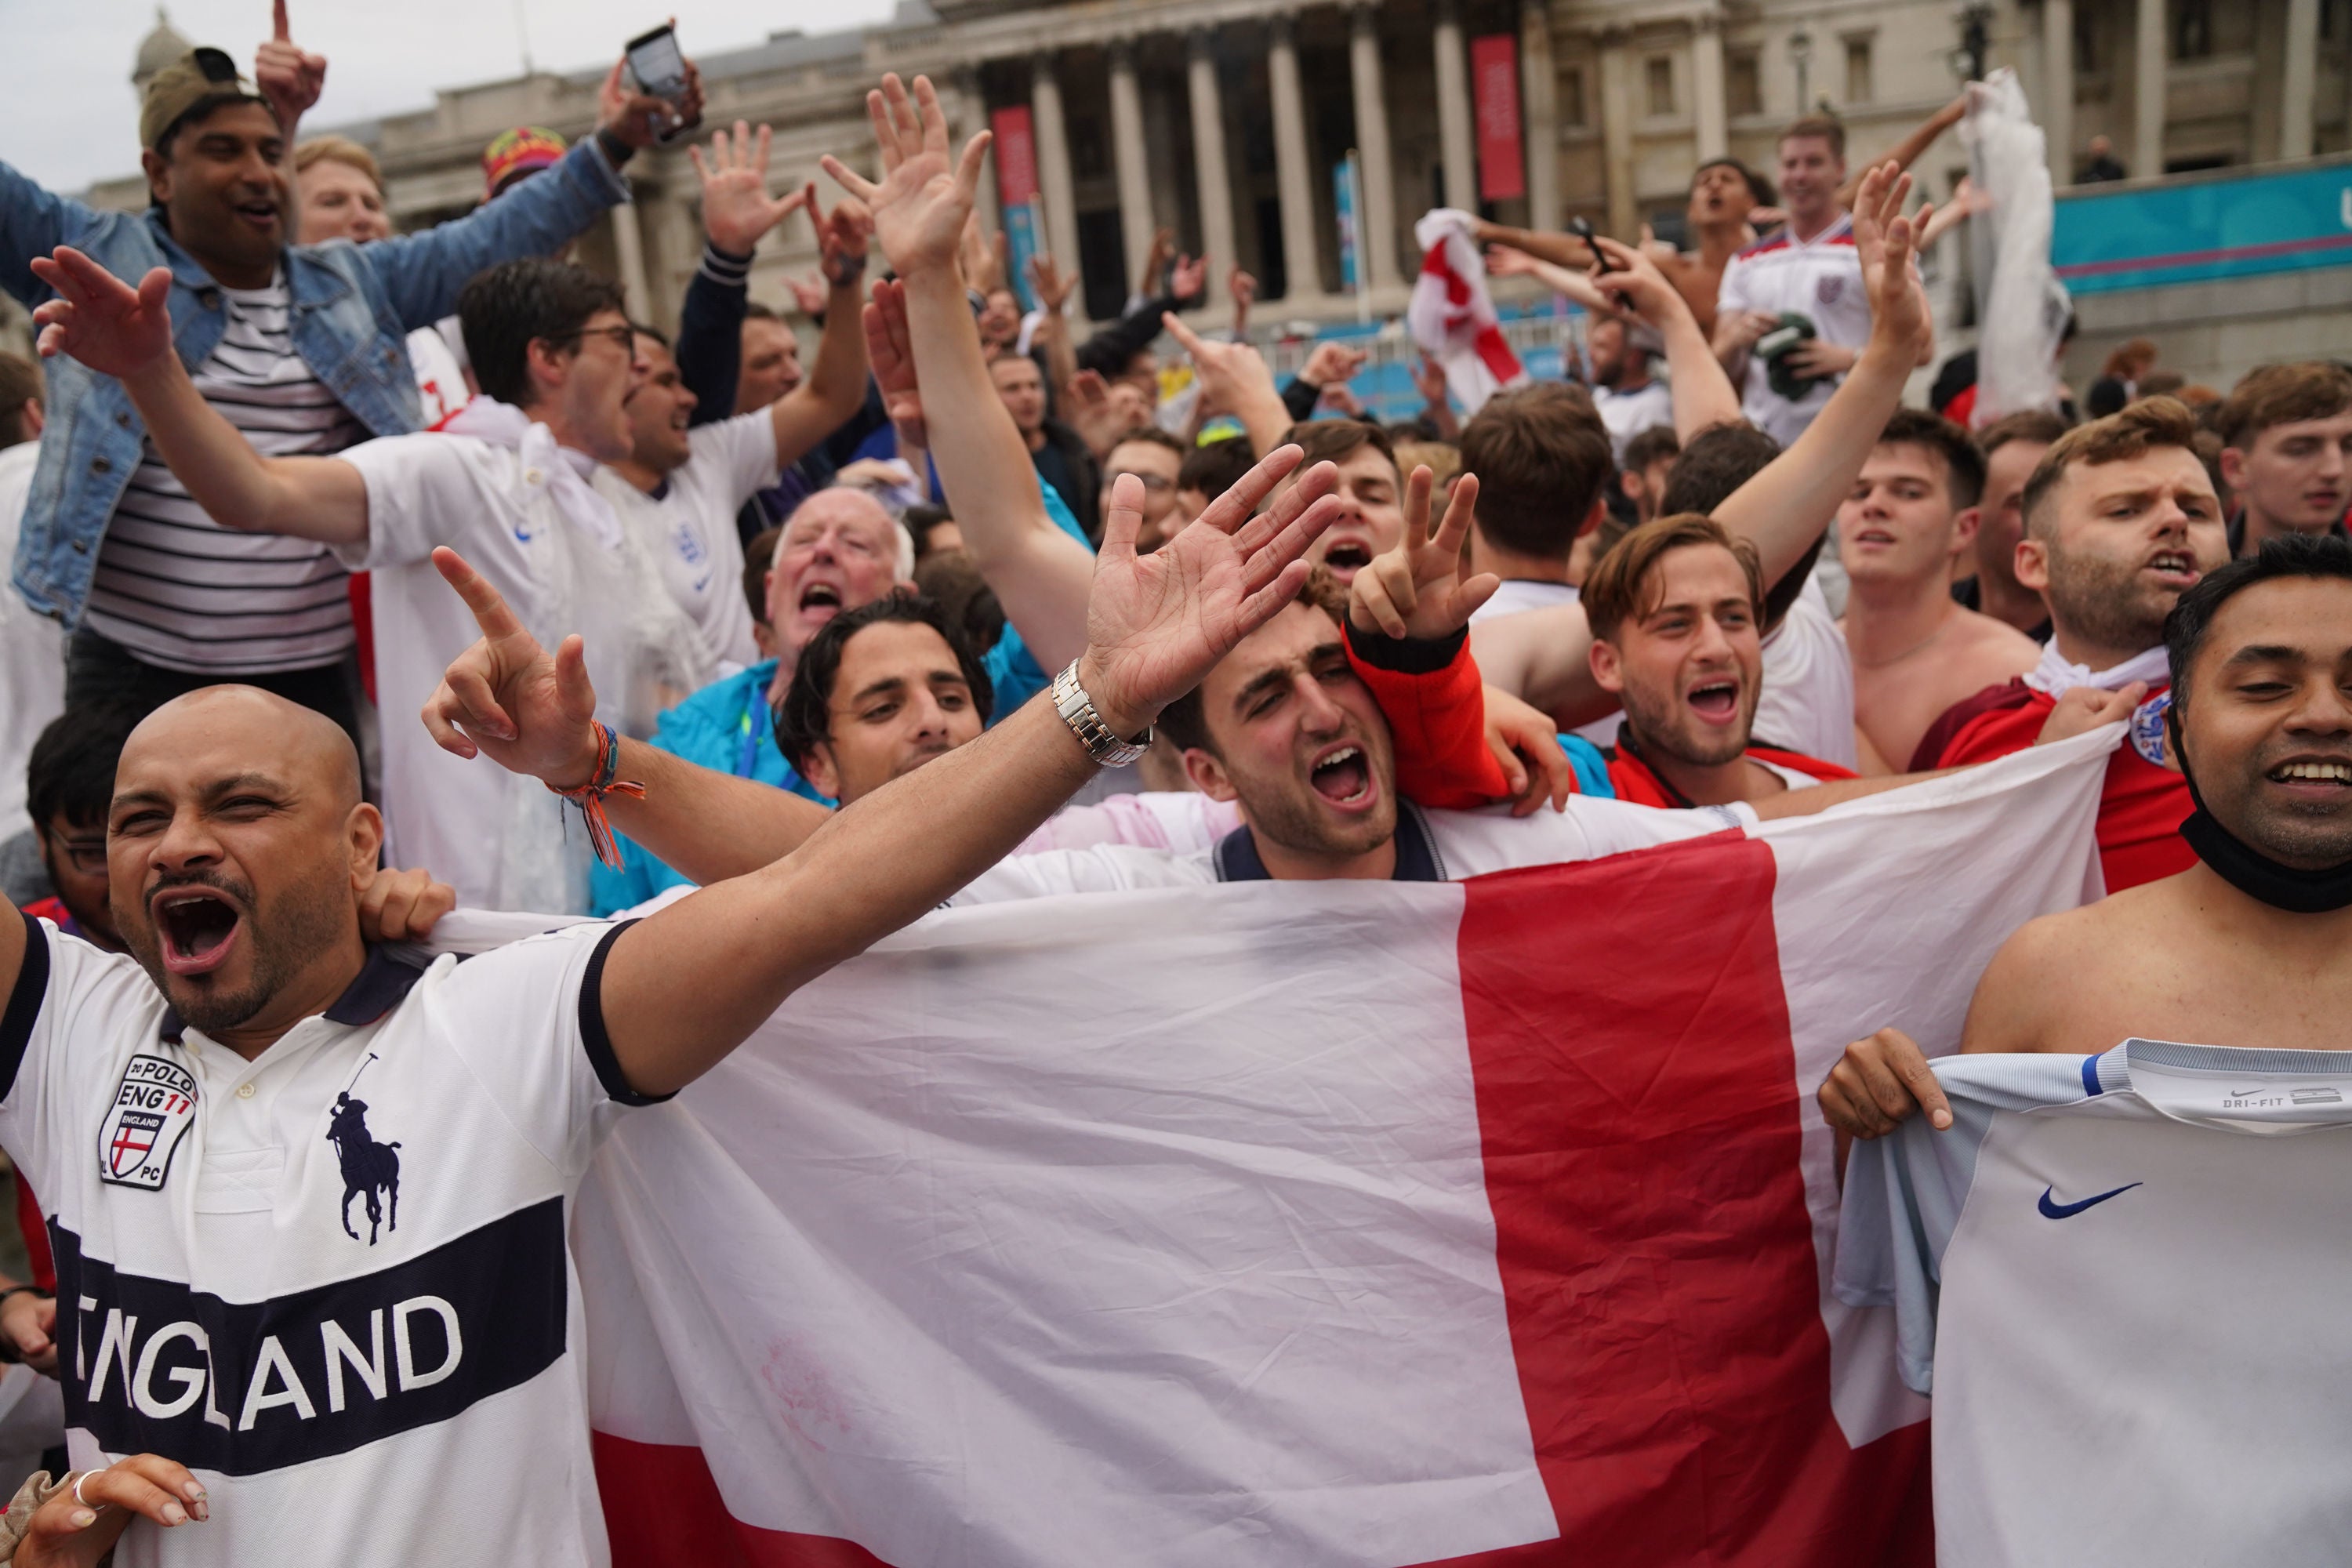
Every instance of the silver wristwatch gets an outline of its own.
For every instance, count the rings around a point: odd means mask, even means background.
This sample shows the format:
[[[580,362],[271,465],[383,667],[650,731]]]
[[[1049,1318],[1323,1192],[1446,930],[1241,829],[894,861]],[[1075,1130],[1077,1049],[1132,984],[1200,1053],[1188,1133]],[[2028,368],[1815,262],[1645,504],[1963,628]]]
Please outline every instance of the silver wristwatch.
[[[1129,764],[1144,754],[1153,740],[1150,728],[1133,742],[1116,734],[1102,718],[1077,679],[1077,663],[1075,659],[1055,677],[1050,691],[1056,710],[1095,763],[1104,767]]]

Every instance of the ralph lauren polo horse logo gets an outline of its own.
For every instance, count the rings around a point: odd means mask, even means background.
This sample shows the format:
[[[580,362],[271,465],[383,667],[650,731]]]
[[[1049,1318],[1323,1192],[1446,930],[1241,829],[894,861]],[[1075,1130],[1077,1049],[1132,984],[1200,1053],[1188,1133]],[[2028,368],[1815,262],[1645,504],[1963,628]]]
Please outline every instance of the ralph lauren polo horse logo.
[[[379,1226],[396,1231],[399,1173],[398,1142],[381,1143],[373,1141],[365,1123],[366,1102],[352,1099],[347,1092],[339,1095],[326,1138],[336,1145],[344,1188],[340,1215],[347,1235],[357,1240],[349,1212],[352,1198],[362,1195],[371,1228],[368,1243],[375,1246]]]

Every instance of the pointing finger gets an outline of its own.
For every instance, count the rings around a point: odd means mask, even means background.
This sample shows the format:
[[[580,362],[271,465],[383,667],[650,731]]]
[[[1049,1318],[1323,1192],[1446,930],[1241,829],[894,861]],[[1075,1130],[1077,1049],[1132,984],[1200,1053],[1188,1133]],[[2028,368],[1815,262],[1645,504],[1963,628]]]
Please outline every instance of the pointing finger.
[[[441,545],[431,552],[436,570],[467,604],[485,638],[495,641],[527,633],[496,588],[470,566],[455,550]]]
[[[278,41],[290,41],[290,30],[286,0],[274,0],[273,10],[273,40]]]

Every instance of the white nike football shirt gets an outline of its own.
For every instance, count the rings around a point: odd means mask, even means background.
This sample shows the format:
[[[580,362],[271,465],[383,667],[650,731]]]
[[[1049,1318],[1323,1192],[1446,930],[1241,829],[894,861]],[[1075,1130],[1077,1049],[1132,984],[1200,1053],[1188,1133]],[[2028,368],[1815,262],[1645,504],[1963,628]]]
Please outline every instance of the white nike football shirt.
[[[2021,1565],[2342,1564],[2352,1532],[2352,1401],[2346,1398],[2345,1303],[2352,1298],[2352,1211],[2343,1189],[2352,1167],[2352,1055],[2234,1048],[2132,1040],[2103,1055],[1958,1056],[1933,1063],[1956,1120],[1941,1133],[1916,1117],[1889,1138],[1854,1144],[1846,1176],[1833,1289],[1848,1304],[1896,1309],[1902,1375],[1916,1391],[1932,1394],[1937,1561],[1947,1568]]]

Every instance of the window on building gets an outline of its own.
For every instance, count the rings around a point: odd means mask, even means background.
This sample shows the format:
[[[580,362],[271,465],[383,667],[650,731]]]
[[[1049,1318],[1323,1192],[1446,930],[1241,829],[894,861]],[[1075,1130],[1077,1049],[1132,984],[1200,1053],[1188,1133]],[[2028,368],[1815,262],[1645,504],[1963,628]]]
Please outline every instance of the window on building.
[[[1670,117],[1676,111],[1672,58],[1665,56],[1651,56],[1645,59],[1645,72],[1647,113],[1652,117]]]
[[[1732,117],[1755,116],[1764,113],[1759,50],[1749,48],[1728,52],[1726,61],[1726,95],[1727,113]]]
[[[2173,58],[2184,60],[2206,58],[2214,52],[2213,33],[2213,11],[2210,0],[2176,0],[2173,9]]]
[[[1066,141],[1069,148],[1074,178],[1083,180],[1105,177],[1109,174],[1107,129],[1100,121],[1088,117],[1074,116],[1069,120]]]
[[[1873,40],[1867,36],[1848,37],[1844,40],[1845,58],[1845,87],[1843,100],[1850,104],[1870,103],[1874,98],[1873,73]]]
[[[1559,85],[1559,110],[1561,122],[1567,126],[1581,128],[1589,124],[1586,92],[1586,75],[1582,66],[1570,66],[1560,75]]]

